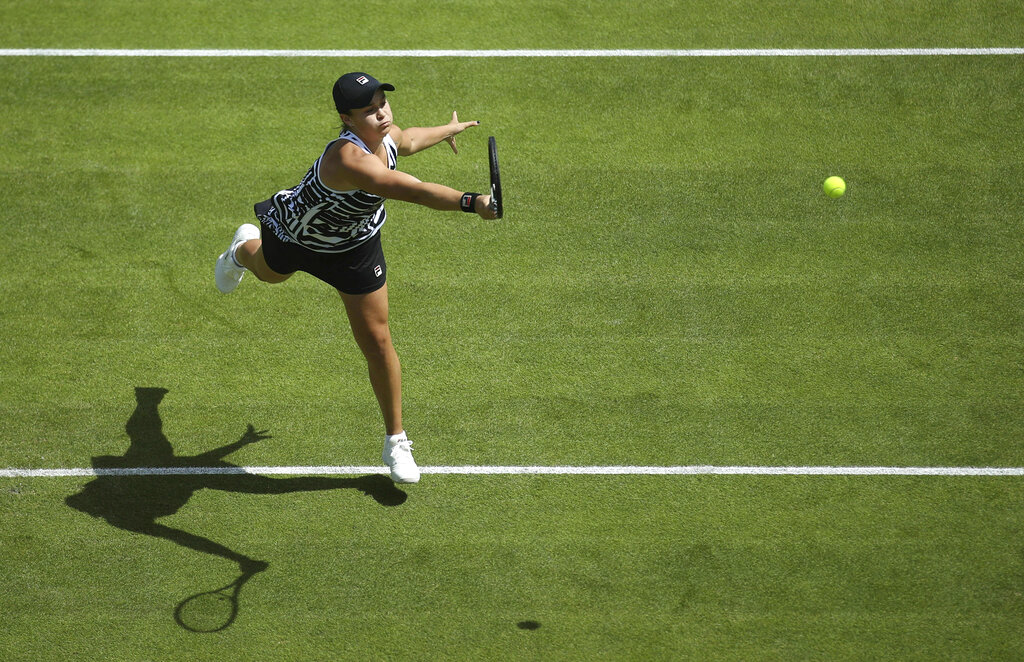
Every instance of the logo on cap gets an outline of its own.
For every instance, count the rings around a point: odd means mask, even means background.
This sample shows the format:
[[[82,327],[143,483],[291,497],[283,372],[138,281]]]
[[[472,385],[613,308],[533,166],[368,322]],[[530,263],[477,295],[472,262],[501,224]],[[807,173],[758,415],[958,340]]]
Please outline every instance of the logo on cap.
[[[360,85],[364,85],[368,83],[369,79],[365,76],[361,76],[356,79],[356,80]]]

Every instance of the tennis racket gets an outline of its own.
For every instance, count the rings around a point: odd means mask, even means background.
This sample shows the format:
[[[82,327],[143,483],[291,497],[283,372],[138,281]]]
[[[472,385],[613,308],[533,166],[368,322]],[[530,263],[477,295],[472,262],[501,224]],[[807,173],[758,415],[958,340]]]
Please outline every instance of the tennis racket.
[[[502,192],[500,172],[495,138],[491,136],[489,139],[489,156],[490,178],[492,204],[496,212],[496,218],[502,218],[503,212]]]

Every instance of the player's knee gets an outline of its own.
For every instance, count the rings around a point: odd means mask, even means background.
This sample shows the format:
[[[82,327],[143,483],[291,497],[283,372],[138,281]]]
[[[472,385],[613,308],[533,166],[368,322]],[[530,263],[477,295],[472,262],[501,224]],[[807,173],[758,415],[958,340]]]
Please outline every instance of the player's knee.
[[[371,329],[364,336],[359,344],[367,360],[373,362],[378,362],[387,360],[393,354],[394,350],[389,329],[386,326],[379,329]]]

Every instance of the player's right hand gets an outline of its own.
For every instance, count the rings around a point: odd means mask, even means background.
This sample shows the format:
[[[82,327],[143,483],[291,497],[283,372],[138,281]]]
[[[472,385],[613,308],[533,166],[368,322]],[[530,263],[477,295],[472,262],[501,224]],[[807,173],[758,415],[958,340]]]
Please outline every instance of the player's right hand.
[[[491,220],[497,218],[497,209],[492,200],[492,196],[488,194],[478,196],[475,202],[475,212],[484,219]]]

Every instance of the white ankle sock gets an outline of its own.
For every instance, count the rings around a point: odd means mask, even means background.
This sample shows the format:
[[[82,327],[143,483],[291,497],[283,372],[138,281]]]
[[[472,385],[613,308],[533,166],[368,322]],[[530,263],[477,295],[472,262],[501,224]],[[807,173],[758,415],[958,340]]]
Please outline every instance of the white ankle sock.
[[[405,430],[397,434],[393,435],[386,435],[386,441],[389,443],[393,443],[399,441],[406,440],[408,439]]]
[[[237,244],[233,249],[229,251],[229,255],[233,263],[239,268],[245,269],[245,267],[239,263],[237,259],[235,254],[238,247],[242,244]]]

